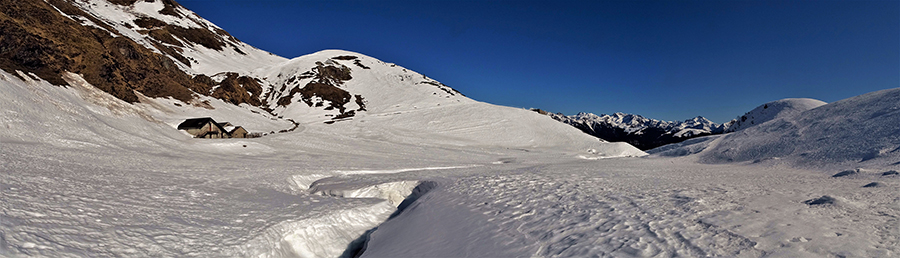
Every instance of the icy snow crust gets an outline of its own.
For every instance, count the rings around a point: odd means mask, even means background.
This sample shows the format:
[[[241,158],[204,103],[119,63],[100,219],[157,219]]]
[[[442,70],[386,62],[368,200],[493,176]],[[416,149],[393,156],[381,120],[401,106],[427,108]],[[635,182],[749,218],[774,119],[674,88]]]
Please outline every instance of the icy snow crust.
[[[78,75],[66,74],[70,87],[53,86],[24,73],[25,81],[0,70],[0,165],[0,256],[80,257],[85,256],[267,257],[332,257],[362,253],[362,257],[555,256],[669,257],[674,256],[885,257],[898,255],[898,176],[879,173],[892,166],[873,167],[850,176],[834,178],[819,171],[772,166],[700,165],[693,158],[634,158],[644,154],[627,145],[600,142],[568,126],[527,110],[495,106],[462,98],[402,98],[361,87],[384,77],[354,73],[362,82],[345,86],[370,95],[371,110],[328,126],[314,113],[281,117],[258,113],[258,109],[209,100],[210,109],[168,99],[142,99],[140,104],[129,105],[85,83]],[[295,118],[300,124],[296,130],[252,139],[195,139],[173,128],[184,117],[213,115],[258,132],[294,126],[286,118]],[[883,91],[836,103],[827,113],[841,114],[870,101],[897,103],[897,91]],[[875,118],[893,120],[895,107],[853,110],[866,119],[862,128],[875,130]],[[811,205],[802,202],[824,196],[834,198],[831,204]],[[895,157],[888,151],[871,160],[882,161]],[[809,116],[829,126],[829,116]],[[861,188],[876,180],[879,187]],[[892,126],[873,135],[897,129]]]

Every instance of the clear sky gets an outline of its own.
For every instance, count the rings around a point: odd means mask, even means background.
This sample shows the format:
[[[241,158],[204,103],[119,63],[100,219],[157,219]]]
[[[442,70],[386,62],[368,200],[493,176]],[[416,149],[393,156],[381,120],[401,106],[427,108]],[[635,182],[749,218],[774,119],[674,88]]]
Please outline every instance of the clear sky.
[[[626,112],[664,120],[682,120],[701,115],[719,123],[725,122],[766,102],[785,98],[808,97],[830,102],[882,89],[900,87],[900,1],[446,1],[397,1],[177,0],[181,4],[223,28],[239,39],[259,48],[290,58],[326,49],[341,49],[358,52],[417,71],[457,89],[473,99],[506,106],[543,109],[570,115],[580,112],[603,113]]]

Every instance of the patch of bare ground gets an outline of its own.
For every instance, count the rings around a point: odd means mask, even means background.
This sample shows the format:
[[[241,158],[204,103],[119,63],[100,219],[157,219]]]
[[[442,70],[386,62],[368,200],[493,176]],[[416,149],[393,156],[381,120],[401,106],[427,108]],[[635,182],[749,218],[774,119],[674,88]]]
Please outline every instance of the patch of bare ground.
[[[182,41],[194,43],[205,47],[211,49],[222,51],[226,45],[222,38],[217,34],[209,30],[200,28],[187,28],[169,24],[154,18],[148,17],[142,17],[135,20],[134,23],[142,28],[147,29],[150,37],[161,42],[180,47],[185,46],[175,38],[181,39]]]
[[[257,79],[246,76],[241,76],[236,73],[227,73],[226,77],[210,95],[210,96],[221,99],[236,105],[238,104],[245,103],[255,106],[262,105],[258,97],[262,92],[262,84]]]
[[[316,62],[317,66],[306,72],[302,73],[299,77],[295,76],[288,79],[286,83],[282,86],[282,91],[290,84],[294,84],[296,80],[315,78],[302,87],[294,86],[289,93],[280,97],[277,102],[278,105],[284,106],[288,105],[297,93],[301,94],[301,101],[311,107],[317,107],[324,106],[323,102],[314,101],[315,97],[331,103],[324,109],[329,110],[337,109],[341,114],[338,116],[344,116],[349,117],[355,115],[355,112],[347,112],[345,105],[351,101],[354,96],[347,91],[338,87],[346,81],[352,79],[351,71],[348,67],[338,64],[332,64],[326,65],[321,62]],[[360,95],[356,95],[356,103],[361,107],[355,111],[365,111],[365,106],[364,98]],[[357,58],[350,56],[340,56],[332,59],[345,60],[351,60]]]
[[[107,0],[108,2],[119,5],[124,6],[130,6],[137,2],[139,0]]]
[[[347,56],[339,56],[333,57],[330,59],[339,60],[353,60],[358,58],[354,56],[345,55]]]
[[[175,9],[181,5],[179,4],[173,0],[161,0],[164,6],[165,7],[158,12],[161,14],[168,15],[180,18],[182,17]]]
[[[311,107],[315,104],[311,101],[313,97],[318,97],[331,102],[328,108],[337,109],[342,113],[344,113],[345,109],[344,105],[350,101],[351,95],[349,92],[329,84],[317,82],[311,82],[297,92],[301,94],[303,102]]]
[[[362,95],[354,95],[355,99],[355,103],[360,107],[356,110],[359,111],[367,111],[366,108],[366,101]]]

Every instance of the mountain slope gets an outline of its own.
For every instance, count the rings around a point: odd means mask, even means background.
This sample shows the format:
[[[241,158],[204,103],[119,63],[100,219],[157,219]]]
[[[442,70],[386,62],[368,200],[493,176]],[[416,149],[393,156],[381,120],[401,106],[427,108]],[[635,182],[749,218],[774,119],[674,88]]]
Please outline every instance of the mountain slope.
[[[133,90],[151,97],[170,97],[188,102],[198,95],[211,95],[222,98],[247,92],[247,89],[233,89],[227,92],[210,92],[211,88],[228,82],[212,80],[208,77],[223,72],[236,72],[229,77],[240,78],[239,73],[245,73],[260,66],[281,62],[285,59],[251,47],[235,39],[219,28],[170,0],[130,1],[74,1],[52,0],[44,1],[29,0],[25,1],[3,1],[0,5],[0,45],[5,50],[0,53],[0,69],[16,76],[16,70],[33,73],[56,85],[66,85],[61,75],[67,71],[83,75],[88,82],[120,99],[133,103],[139,99]],[[232,103],[255,103],[251,98],[232,98]]]
[[[395,64],[387,63],[359,53],[340,50],[325,50],[296,58],[274,66],[259,69],[252,74],[262,79],[268,87],[261,93],[269,105],[264,107],[276,115],[294,120],[308,128],[358,134],[362,137],[375,137],[394,141],[429,145],[446,144],[461,146],[504,146],[520,148],[550,147],[568,149],[584,155],[611,156],[644,155],[639,150],[622,143],[606,143],[581,133],[568,126],[557,123],[548,118],[526,110],[497,106],[472,100],[456,90],[428,77]]]
[[[89,15],[93,23],[107,29],[111,28],[110,33],[124,36],[154,51],[177,61],[179,68],[192,75],[205,74],[210,76],[223,72],[233,72],[244,74],[256,68],[286,61],[286,59],[250,46],[233,37],[221,28],[186,9],[173,0],[116,0],[107,2],[103,1],[72,1],[72,5]],[[84,19],[68,14],[61,10],[63,14],[83,21]],[[83,25],[95,26],[84,21]]]
[[[819,100],[804,98],[789,98],[770,102],[763,104],[741,116],[725,124],[727,128],[725,131],[730,132],[738,131],[755,125],[764,123],[768,121],[780,118],[784,118],[797,115],[805,111],[827,104],[827,103]]]

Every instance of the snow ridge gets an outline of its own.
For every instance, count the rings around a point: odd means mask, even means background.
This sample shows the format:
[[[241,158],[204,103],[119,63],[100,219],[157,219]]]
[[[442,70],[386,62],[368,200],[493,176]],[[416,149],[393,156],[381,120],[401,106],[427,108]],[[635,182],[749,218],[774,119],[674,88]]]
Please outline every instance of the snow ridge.
[[[768,121],[780,118],[784,118],[797,115],[805,111],[827,104],[827,103],[819,100],[804,98],[789,98],[775,101],[763,104],[741,116],[724,124],[726,132],[732,132],[741,130],[755,125],[764,123]]]

